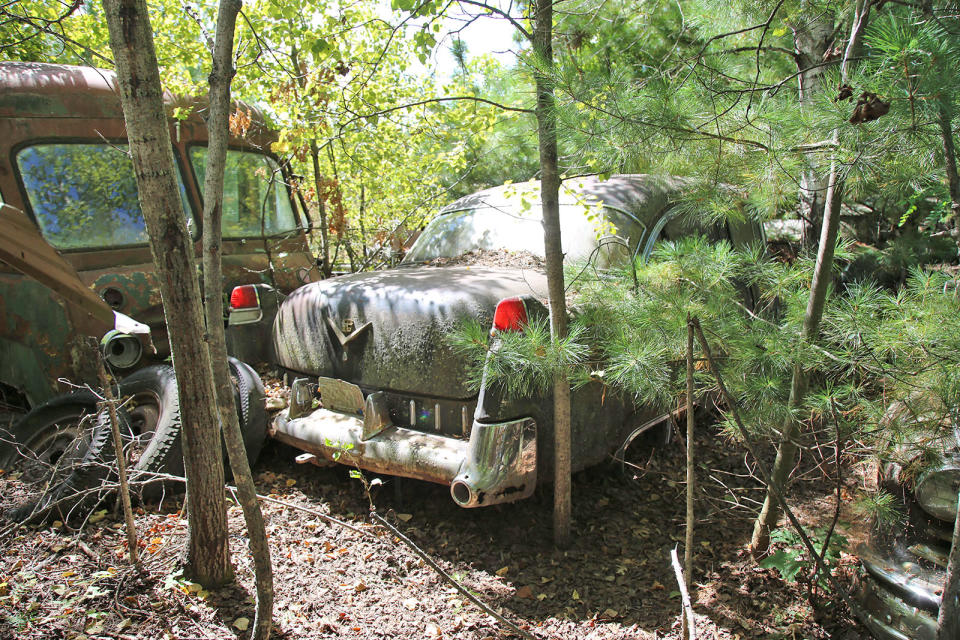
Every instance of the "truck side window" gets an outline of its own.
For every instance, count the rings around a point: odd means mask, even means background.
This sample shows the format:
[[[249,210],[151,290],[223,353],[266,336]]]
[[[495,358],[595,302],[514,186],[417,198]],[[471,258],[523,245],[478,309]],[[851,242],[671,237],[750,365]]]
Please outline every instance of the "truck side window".
[[[224,238],[244,238],[276,235],[293,231],[297,228],[297,221],[291,206],[288,191],[276,162],[268,156],[254,152],[227,150],[224,177],[222,233]],[[192,147],[189,152],[191,163],[196,174],[198,183],[202,189],[205,177],[206,147]]]
[[[53,247],[63,250],[105,248],[145,244],[149,241],[139,202],[133,165],[124,145],[111,145],[104,143],[56,143],[29,146],[18,152],[16,158],[17,166],[30,207],[43,235]],[[189,217],[190,209],[182,180],[178,174],[182,204]]]

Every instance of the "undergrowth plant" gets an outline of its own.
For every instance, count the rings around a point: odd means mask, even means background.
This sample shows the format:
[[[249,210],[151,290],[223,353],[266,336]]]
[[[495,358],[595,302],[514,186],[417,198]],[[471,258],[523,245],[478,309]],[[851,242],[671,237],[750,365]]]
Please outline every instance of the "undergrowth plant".
[[[758,563],[761,567],[776,569],[784,580],[789,583],[815,571],[815,564],[796,533],[789,529],[780,529],[771,533],[771,542],[779,548]],[[827,528],[820,528],[809,534],[810,539],[825,565],[832,570],[840,562],[841,552],[846,550],[848,543],[847,537],[831,532],[828,538]],[[817,572],[815,583],[824,592],[829,593],[831,589],[828,579]]]
[[[801,339],[801,324],[813,268],[813,260],[802,258],[788,265],[765,254],[760,246],[738,251],[726,243],[695,236],[659,244],[648,261],[636,263],[636,284],[631,268],[609,271],[577,267],[570,269],[569,288],[573,303],[570,335],[561,343],[552,344],[546,324],[535,320],[522,332],[490,335],[488,327],[474,323],[462,326],[452,339],[454,347],[470,361],[472,385],[499,383],[510,396],[548,392],[557,367],[565,367],[573,385],[598,379],[612,392],[631,396],[637,403],[672,409],[681,405],[685,392],[682,369],[688,316],[698,317],[719,358],[722,374],[748,430],[755,438],[772,438],[785,418],[794,364],[811,371],[810,388],[795,418],[804,425],[804,445],[818,449],[832,477],[836,447],[849,464],[876,456],[922,458],[917,452],[957,424],[947,407],[960,407],[960,297],[950,274],[911,267],[902,288],[894,292],[869,282],[837,282],[828,299],[819,339],[811,344]],[[697,352],[696,385],[699,393],[717,392],[715,378]],[[721,407],[720,428],[731,441],[740,439],[728,408]],[[878,515],[889,518],[889,501],[878,495],[859,500],[863,509],[874,505]],[[851,257],[846,246],[837,247],[841,265]],[[900,403],[904,408],[896,420],[890,418],[890,407]]]

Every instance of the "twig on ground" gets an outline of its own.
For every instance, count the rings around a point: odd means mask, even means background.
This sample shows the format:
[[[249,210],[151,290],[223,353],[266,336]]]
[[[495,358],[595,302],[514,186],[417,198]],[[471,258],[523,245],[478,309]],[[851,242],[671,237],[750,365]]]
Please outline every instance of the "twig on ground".
[[[316,516],[324,520],[364,535],[371,536],[375,536],[372,532],[358,528],[346,522],[337,519],[316,510],[292,503],[267,496],[257,494],[258,499],[264,501],[299,510]],[[227,484],[227,488],[232,494],[237,490],[232,486]]]
[[[102,560],[102,557],[94,552],[85,542],[79,541],[77,545],[78,549],[92,560],[98,562]],[[141,570],[142,568],[138,566],[138,570]]]
[[[686,630],[688,635],[689,640],[696,640],[696,631],[694,614],[682,569],[680,565],[676,547],[671,550],[671,560],[674,570],[680,591]]]
[[[529,640],[538,640],[535,636],[525,631],[480,600],[446,572],[411,540],[376,512],[372,510],[370,514],[371,518],[385,527],[413,551],[448,583],[455,588],[458,592],[484,611],[484,612],[498,620],[512,631]]]

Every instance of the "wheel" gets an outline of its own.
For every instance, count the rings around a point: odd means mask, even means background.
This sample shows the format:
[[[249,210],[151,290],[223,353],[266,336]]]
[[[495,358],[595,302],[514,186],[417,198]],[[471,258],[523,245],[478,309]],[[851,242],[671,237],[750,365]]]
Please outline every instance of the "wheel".
[[[128,472],[135,491],[142,497],[152,498],[161,497],[165,489],[178,488],[162,481],[150,481],[153,472],[182,476],[184,471],[180,435],[181,423],[177,385],[173,369],[170,365],[160,364],[141,369],[120,381],[117,396],[122,409],[117,411],[128,462]],[[83,431],[81,423],[85,416],[96,415],[98,398],[92,392],[78,392],[55,397],[34,410],[11,430],[12,439],[19,445],[7,454],[7,458],[28,452],[39,464],[33,465],[40,474],[48,461],[57,459],[69,451],[70,442]],[[114,462],[113,443],[95,453],[105,464]],[[106,430],[103,440],[109,441],[112,436],[108,417],[105,411],[98,419]],[[86,448],[80,447],[72,456],[81,457]]]
[[[2,466],[20,469],[22,482],[37,487],[40,496],[6,514],[9,519],[17,521],[40,521],[52,516],[65,520],[73,514],[78,514],[97,503],[103,495],[97,488],[109,477],[113,455],[109,417],[107,410],[98,412],[96,395],[82,391],[55,397],[33,409],[10,429],[10,441],[3,456]],[[124,416],[119,415],[121,427],[130,427]]]
[[[92,393],[82,391],[55,397],[35,408],[13,425],[0,439],[0,467],[18,466],[21,470],[23,480],[29,482],[42,479],[41,469],[63,462],[65,464],[82,459],[89,443],[89,426],[97,411],[96,398]]]
[[[232,380],[234,384],[238,415],[244,445],[251,468],[257,460],[266,441],[267,423],[267,418],[265,406],[265,392],[263,384],[259,376],[251,366],[231,357],[228,360]]]
[[[131,481],[145,482],[139,490],[141,496],[151,498],[161,497],[165,489],[178,489],[169,483],[158,481],[150,482],[151,474],[160,473],[182,476],[184,472],[181,435],[181,418],[177,382],[173,367],[165,363],[142,368],[120,381],[118,396],[129,418],[129,431],[122,433],[126,440],[125,449]]]
[[[132,374],[120,382],[120,397],[126,401],[124,406],[129,415],[132,427],[131,442],[127,447],[132,480],[138,475],[147,480],[150,473],[164,473],[180,476],[184,474],[181,433],[181,420],[177,382],[173,366],[163,364],[144,368]],[[260,378],[250,366],[233,358],[228,358],[235,400],[246,452],[251,465],[256,461],[266,437],[265,392]],[[142,496],[155,499],[163,494],[164,482],[144,484]]]

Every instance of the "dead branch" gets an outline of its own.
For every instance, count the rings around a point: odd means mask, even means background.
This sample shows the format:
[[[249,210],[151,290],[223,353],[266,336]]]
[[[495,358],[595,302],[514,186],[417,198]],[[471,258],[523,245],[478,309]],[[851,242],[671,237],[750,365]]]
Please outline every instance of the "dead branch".
[[[682,569],[680,565],[676,547],[671,550],[671,561],[675,574],[680,592],[684,616],[684,628],[686,631],[685,636],[691,640],[696,640],[696,631],[694,614]]]
[[[295,509],[311,514],[333,524],[343,527],[360,534],[370,536],[374,535],[369,531],[358,528],[348,523],[323,513],[322,512],[289,502],[258,494],[257,498],[263,501],[268,502]],[[235,492],[235,488],[229,485],[225,486],[231,493]]]
[[[97,367],[98,375],[105,399],[104,403],[109,413],[113,442],[116,456],[120,498],[123,510],[127,536],[129,560],[139,572],[143,570],[138,555],[137,534],[132,511],[126,465],[126,461],[117,413],[116,401],[95,339],[91,339],[91,344]]]

